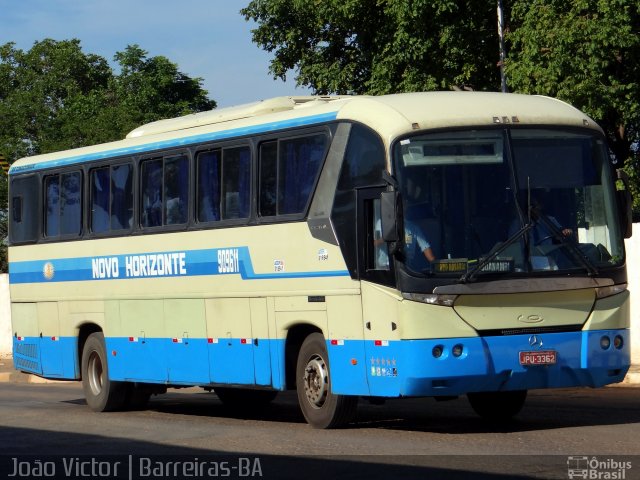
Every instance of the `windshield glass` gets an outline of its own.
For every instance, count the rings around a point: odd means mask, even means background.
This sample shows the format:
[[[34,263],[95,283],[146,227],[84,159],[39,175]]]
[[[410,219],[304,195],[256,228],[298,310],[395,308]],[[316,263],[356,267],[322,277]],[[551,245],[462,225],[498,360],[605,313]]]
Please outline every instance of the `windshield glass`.
[[[402,261],[412,274],[478,276],[486,274],[515,274],[546,271],[579,271],[593,274],[623,261],[623,246],[618,227],[613,183],[611,179],[606,148],[602,139],[588,133],[546,129],[512,129],[437,133],[420,135],[399,141],[394,150],[395,172],[400,186],[404,218],[404,237]]]

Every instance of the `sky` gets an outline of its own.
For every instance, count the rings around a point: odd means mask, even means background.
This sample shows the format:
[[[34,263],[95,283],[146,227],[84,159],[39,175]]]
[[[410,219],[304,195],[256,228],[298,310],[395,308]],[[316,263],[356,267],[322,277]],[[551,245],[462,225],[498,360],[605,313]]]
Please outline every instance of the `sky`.
[[[231,106],[283,95],[308,95],[310,90],[296,87],[293,72],[287,76],[287,81],[274,80],[268,71],[271,54],[264,51],[251,41],[251,30],[256,25],[245,20],[238,10],[247,6],[251,0],[0,0],[0,45],[13,41],[18,49],[27,50],[37,41],[49,38],[60,40],[75,38],[80,40],[84,52],[98,54],[112,63],[114,54],[125,49],[127,45],[136,44],[148,52],[149,57],[161,55],[176,63],[180,71],[192,77],[201,77],[210,98],[216,101],[219,107]]]

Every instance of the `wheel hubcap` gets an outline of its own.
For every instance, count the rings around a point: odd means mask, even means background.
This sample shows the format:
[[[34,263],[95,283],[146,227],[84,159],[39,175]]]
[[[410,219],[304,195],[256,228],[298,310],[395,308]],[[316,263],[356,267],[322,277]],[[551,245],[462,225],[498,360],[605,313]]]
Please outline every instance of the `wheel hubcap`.
[[[97,396],[102,392],[103,384],[103,368],[101,359],[97,352],[93,351],[90,355],[88,363],[88,369],[89,385],[93,394]]]
[[[311,405],[317,408],[321,408],[325,403],[328,393],[328,371],[326,363],[322,357],[318,355],[314,355],[309,360],[306,366],[303,379],[305,392],[307,398]]]

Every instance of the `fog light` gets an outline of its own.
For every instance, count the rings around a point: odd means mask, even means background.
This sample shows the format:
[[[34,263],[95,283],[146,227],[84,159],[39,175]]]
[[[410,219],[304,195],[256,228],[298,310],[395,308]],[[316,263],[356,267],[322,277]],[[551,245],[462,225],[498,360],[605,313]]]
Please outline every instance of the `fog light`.
[[[452,349],[452,353],[454,357],[459,357],[462,355],[463,351],[463,346],[460,344],[456,344]]]
[[[609,337],[607,336],[603,336],[602,338],[601,336],[600,344],[602,349],[605,350],[609,348],[611,342]]]
[[[434,347],[433,348],[432,353],[435,358],[439,358],[442,356],[443,350],[443,346],[439,345],[438,345]]]
[[[620,349],[623,347],[624,343],[623,337],[619,335],[616,335],[614,338],[614,346],[616,349]]]

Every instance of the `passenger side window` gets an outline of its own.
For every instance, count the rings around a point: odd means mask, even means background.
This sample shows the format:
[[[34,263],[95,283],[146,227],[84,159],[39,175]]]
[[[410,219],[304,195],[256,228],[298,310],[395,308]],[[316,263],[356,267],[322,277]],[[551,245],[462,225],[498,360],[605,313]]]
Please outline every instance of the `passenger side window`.
[[[38,208],[40,183],[38,175],[27,175],[25,176],[14,177],[9,179],[11,183],[10,188],[11,194],[9,207],[11,212],[9,233],[11,242],[20,243],[33,242],[37,240],[38,232],[40,223],[38,215]]]
[[[44,177],[44,188],[45,236],[49,238],[67,235],[80,234],[82,222],[82,210],[81,206],[82,190],[81,172],[71,172],[62,174],[51,175]]]
[[[188,157],[181,155],[143,161],[141,165],[141,226],[146,227],[155,227],[164,225],[183,224],[187,222],[188,214]]]
[[[263,143],[260,147],[259,198],[259,212],[261,216],[283,215],[304,213],[323,162],[327,143],[327,138],[325,134],[317,134],[308,136]]]
[[[197,218],[198,222],[207,222],[220,220],[220,194],[221,150],[216,150],[198,153],[197,160]]]
[[[129,164],[105,167],[92,170],[90,174],[91,216],[90,223],[92,232],[98,233],[128,229],[132,226],[133,216],[132,169]]]
[[[200,152],[197,157],[197,186],[198,184],[196,215],[199,222],[206,222],[222,220],[248,218],[250,210],[250,162],[251,156],[249,147],[243,146]]]
[[[222,198],[223,204],[223,219],[241,218],[245,218],[249,216],[250,182],[250,152],[248,147],[225,149],[223,152],[223,194]]]
[[[261,216],[275,216],[277,212],[276,208],[277,204],[277,141],[263,143],[260,147],[259,168],[259,211]]]

